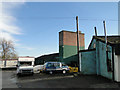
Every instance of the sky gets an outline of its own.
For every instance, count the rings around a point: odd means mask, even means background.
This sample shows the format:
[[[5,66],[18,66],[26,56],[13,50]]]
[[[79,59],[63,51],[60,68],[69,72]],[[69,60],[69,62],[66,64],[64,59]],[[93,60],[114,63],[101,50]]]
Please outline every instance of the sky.
[[[76,32],[76,16],[78,16],[79,20],[79,30],[83,33],[85,34],[85,48],[87,49],[90,42],[94,33],[94,28],[96,25],[97,29],[98,35],[104,35],[103,22],[104,19],[106,22],[107,35],[117,35],[118,33],[118,3],[116,2],[20,2],[3,2],[5,3],[0,3],[0,7],[2,8],[0,15],[2,17],[0,20],[0,38],[5,38],[8,40],[13,40],[15,45],[16,50],[19,56],[33,56],[35,57],[40,56],[46,54],[54,53],[58,53],[59,51],[59,32],[62,30],[72,31]]]

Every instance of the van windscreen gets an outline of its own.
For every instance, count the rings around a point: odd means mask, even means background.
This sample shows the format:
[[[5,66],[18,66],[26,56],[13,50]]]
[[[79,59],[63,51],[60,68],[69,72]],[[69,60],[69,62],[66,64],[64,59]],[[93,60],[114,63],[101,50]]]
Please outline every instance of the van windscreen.
[[[32,64],[32,62],[20,62],[20,66],[31,66]]]

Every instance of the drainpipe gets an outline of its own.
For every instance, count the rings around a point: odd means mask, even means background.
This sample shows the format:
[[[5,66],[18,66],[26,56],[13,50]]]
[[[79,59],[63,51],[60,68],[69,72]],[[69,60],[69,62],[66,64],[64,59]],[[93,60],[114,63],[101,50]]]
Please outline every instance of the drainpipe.
[[[115,81],[115,77],[114,73],[115,75],[114,66],[114,47],[112,45],[112,70],[113,68],[112,73],[112,80]]]
[[[114,47],[112,46],[112,68],[113,70],[112,70],[112,80],[114,81]],[[107,50],[107,36],[106,36],[106,26],[105,26],[105,21],[103,21],[103,24],[104,24],[104,33],[105,33],[106,55],[108,57],[108,50]],[[108,58],[106,58],[107,60]],[[107,66],[109,66],[107,65]],[[108,68],[108,67],[107,68]]]
[[[96,40],[96,74],[99,75],[100,75],[100,67],[99,54],[99,47],[98,49],[99,46],[97,38]],[[96,38],[97,36],[97,29],[98,28],[94,27],[95,33]]]

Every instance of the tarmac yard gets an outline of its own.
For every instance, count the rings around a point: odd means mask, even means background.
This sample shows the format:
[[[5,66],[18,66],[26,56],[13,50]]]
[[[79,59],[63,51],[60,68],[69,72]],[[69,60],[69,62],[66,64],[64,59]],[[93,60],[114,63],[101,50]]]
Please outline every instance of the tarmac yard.
[[[119,88],[120,86],[120,84],[107,79],[103,77],[99,76],[92,75],[92,76],[81,75],[65,74],[67,75],[59,74],[54,74],[52,75],[40,73],[41,74],[35,74],[32,76],[22,76],[18,77],[17,78],[15,69],[14,71],[10,70],[12,71],[2,71],[2,88]]]

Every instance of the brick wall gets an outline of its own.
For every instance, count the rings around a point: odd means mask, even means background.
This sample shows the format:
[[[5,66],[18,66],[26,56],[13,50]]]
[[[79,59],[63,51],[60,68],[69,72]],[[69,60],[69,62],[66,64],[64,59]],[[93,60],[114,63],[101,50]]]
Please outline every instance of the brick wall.
[[[77,33],[76,32],[66,31],[63,31],[59,32],[59,45],[66,45],[77,46]],[[79,44],[82,48],[83,47],[85,46],[84,41],[84,34],[80,32],[79,35]]]
[[[77,49],[77,33],[76,32],[66,31],[62,30],[64,31],[59,32],[59,61],[61,61],[67,63],[65,64],[72,65],[73,62],[77,64],[76,65],[78,64]],[[79,33],[79,44],[80,50],[83,50],[85,48],[84,39],[84,34],[80,32]]]

